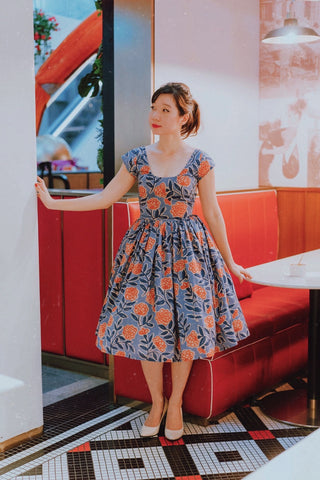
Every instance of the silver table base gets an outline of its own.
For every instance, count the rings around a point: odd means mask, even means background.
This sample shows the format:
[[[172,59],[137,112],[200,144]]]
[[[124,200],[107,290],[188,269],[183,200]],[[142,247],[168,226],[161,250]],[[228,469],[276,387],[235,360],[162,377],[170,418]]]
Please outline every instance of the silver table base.
[[[262,411],[268,416],[276,420],[283,422],[300,426],[313,427],[320,427],[320,400],[308,400],[307,395],[307,389],[302,388],[300,389],[283,391],[270,394],[260,400],[258,404]]]

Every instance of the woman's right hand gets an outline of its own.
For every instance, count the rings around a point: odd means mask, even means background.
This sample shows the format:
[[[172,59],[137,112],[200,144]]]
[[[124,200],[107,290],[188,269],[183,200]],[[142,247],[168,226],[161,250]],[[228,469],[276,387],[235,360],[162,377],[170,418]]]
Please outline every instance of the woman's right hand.
[[[37,195],[45,206],[50,209],[50,207],[54,201],[49,193],[45,183],[43,179],[38,176],[37,179],[37,183],[35,183],[35,187],[36,189]]]

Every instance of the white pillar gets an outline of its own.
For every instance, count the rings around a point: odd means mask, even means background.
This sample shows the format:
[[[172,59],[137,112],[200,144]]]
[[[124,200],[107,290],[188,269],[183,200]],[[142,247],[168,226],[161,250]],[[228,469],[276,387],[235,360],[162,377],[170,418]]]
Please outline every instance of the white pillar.
[[[12,2],[0,1],[0,63],[1,73],[0,96],[0,224],[1,231],[0,247],[0,451],[33,435],[40,433],[43,425],[42,406],[40,330],[38,264],[38,248],[36,198],[33,185],[36,178],[35,120],[33,53],[33,0],[21,0]]]

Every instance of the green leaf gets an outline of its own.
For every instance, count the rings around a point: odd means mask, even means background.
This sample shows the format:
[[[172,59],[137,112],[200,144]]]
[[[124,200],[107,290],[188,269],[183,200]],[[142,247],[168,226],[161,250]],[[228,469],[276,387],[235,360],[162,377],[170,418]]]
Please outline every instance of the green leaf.
[[[78,86],[78,90],[79,94],[83,97],[87,97],[91,91],[91,97],[94,97],[98,95],[100,91],[100,80],[99,76],[95,75],[95,74],[91,72],[89,73],[83,77],[81,79]]]

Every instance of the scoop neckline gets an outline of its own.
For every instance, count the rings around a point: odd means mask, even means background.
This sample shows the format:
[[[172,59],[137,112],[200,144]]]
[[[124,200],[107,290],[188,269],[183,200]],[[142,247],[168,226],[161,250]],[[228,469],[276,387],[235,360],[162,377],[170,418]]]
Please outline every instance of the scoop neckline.
[[[150,170],[149,172],[154,178],[163,179],[173,179],[179,177],[182,173],[188,166],[194,155],[198,149],[196,148],[191,152],[190,156],[187,161],[185,165],[182,169],[177,175],[169,176],[158,176],[153,173],[151,167],[149,163],[147,149],[146,151],[146,146],[143,146],[145,157],[146,163]]]

